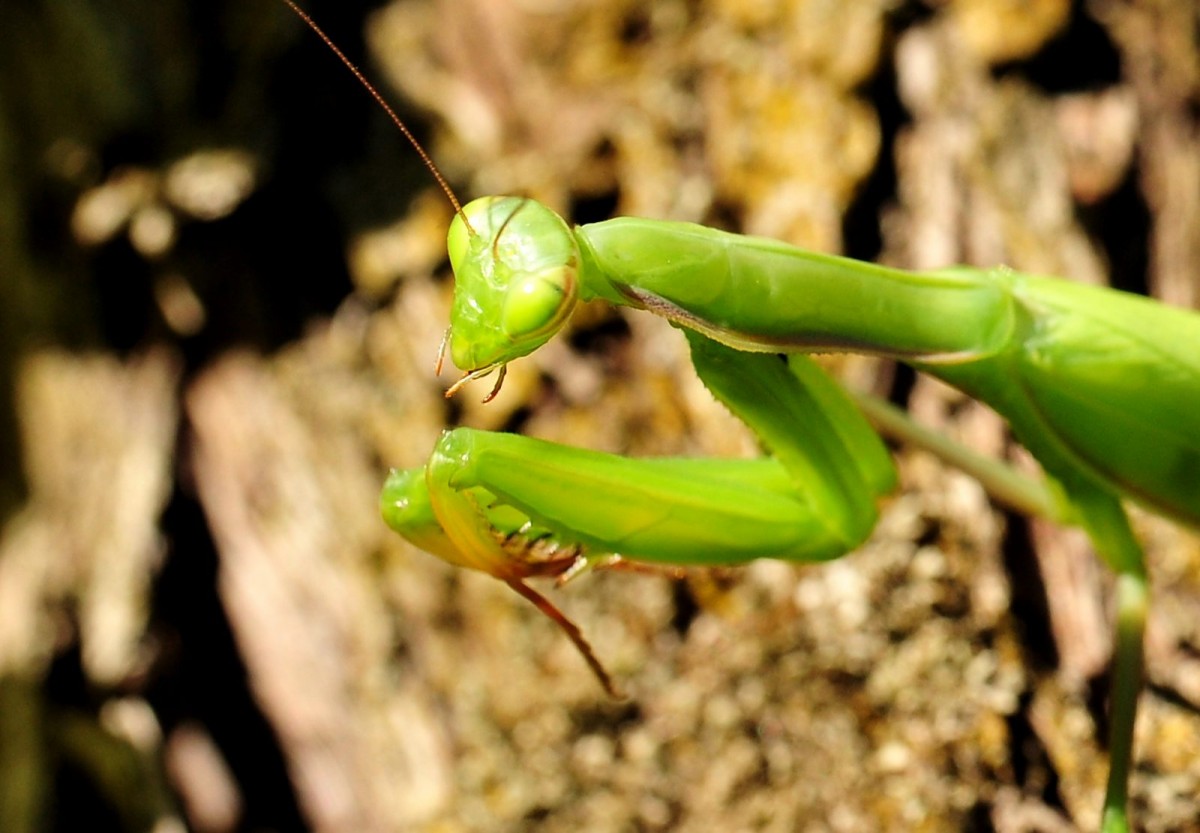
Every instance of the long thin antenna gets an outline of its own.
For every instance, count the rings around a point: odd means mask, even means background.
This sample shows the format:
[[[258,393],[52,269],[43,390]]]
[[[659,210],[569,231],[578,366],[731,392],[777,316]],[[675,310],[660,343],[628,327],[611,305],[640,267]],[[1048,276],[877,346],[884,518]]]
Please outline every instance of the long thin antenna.
[[[398,116],[393,109],[353,62],[347,57],[333,41],[316,23],[311,17],[292,0],[283,0],[324,42],[350,71],[383,109],[416,151],[422,161],[450,201],[456,212],[466,220],[460,203],[447,181],[432,159],[405,124]]]

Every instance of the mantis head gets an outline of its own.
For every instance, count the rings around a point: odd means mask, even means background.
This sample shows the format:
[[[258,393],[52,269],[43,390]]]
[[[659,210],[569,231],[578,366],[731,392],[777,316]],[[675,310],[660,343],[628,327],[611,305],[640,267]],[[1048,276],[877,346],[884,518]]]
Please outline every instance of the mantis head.
[[[535,351],[561,329],[577,302],[580,253],[573,232],[562,218],[536,201],[524,198],[491,196],[474,200],[455,216],[448,233],[448,251],[456,280],[448,343],[453,363],[467,374],[446,393],[450,395],[465,383],[499,369],[501,380],[506,363]]]
[[[577,277],[580,254],[571,229],[558,215],[535,201],[514,197],[485,197],[463,207],[435,163],[401,119],[358,68],[293,0],[283,0],[328,46],[382,108],[413,147],[457,212],[449,230],[448,247],[456,283],[448,340],[454,364],[466,373],[447,393],[447,397],[469,381],[499,370],[498,382],[486,402],[498,393],[506,364],[537,349],[562,327],[578,298]]]

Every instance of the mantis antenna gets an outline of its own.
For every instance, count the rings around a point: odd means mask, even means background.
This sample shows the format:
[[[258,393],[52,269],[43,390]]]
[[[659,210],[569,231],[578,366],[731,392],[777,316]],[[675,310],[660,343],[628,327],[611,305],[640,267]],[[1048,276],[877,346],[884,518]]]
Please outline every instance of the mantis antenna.
[[[319,37],[350,71],[385,112],[412,146],[441,189],[448,198],[455,211],[462,218],[470,233],[475,234],[464,214],[460,203],[448,182],[427,152],[389,104],[358,68],[340,49],[312,18],[292,0],[283,0]]]
[[[292,0],[283,0],[302,21],[308,25],[350,71],[387,115],[415,150],[421,160],[462,220],[469,234],[474,237],[475,232],[463,210],[460,202],[444,176],[431,157],[400,117],[354,63],[344,53],[314,20]],[[441,373],[450,332],[448,327],[441,342],[435,368],[435,374]],[[466,375],[448,390],[445,395],[448,399],[467,382],[482,374]],[[496,385],[484,402],[490,401],[499,391],[504,374],[502,369]]]

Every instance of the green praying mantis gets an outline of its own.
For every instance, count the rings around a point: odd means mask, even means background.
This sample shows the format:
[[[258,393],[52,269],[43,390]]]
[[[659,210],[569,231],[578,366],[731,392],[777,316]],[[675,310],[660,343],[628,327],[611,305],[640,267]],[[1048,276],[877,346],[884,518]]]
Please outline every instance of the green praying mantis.
[[[463,207],[408,130],[357,69],[292,0],[284,0],[326,41],[410,139],[457,210],[447,240],[456,281],[450,328],[441,348],[465,374],[446,394],[495,372],[498,392],[508,363],[535,351],[561,329],[580,300],[598,299],[659,315],[686,332],[696,372],[712,394],[756,433],[768,454],[759,460],[631,459],[518,436],[460,428],[444,432],[425,467],[392,471],[380,496],[383,519],[413,544],[456,565],[501,578],[563,627],[608,691],[616,689],[576,626],[525,581],[532,577],[570,578],[587,569],[622,565],[738,565],[763,557],[808,562],[836,558],[861,545],[875,525],[878,499],[896,486],[890,454],[864,414],[916,436],[921,431],[882,403],[848,394],[806,355],[817,352],[859,352],[893,358],[949,383],[1000,413],[1047,473],[1047,486],[1033,485],[965,452],[949,451],[1001,498],[1065,524],[1080,525],[1117,577],[1115,670],[1111,704],[1110,769],[1101,828],[1108,833],[1128,829],[1126,806],[1148,590],[1142,552],[1121,502],[1127,499],[1185,524],[1200,526],[1200,315],[1125,293],[997,268],[906,272],[686,223],[620,218],[574,228],[542,204],[520,197],[483,197]]]

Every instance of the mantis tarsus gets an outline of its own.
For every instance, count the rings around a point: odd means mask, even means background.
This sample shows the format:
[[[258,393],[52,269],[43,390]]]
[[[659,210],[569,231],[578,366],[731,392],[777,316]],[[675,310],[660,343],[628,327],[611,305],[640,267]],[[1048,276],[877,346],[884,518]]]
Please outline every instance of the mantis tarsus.
[[[860,545],[876,522],[876,499],[893,488],[895,475],[888,451],[852,399],[803,354],[818,352],[863,352],[897,359],[956,387],[998,411],[1047,473],[1049,486],[1026,504],[1059,522],[1080,525],[1116,575],[1117,633],[1110,744],[1112,762],[1103,815],[1104,831],[1127,830],[1126,801],[1147,595],[1142,553],[1121,503],[1123,497],[1189,525],[1200,525],[1200,315],[1127,294],[999,268],[907,272],[687,224],[623,218],[573,228],[544,205],[519,197],[484,197],[461,208],[439,174],[435,174],[457,210],[447,240],[456,282],[448,344],[452,361],[466,374],[449,391],[496,371],[498,390],[506,364],[539,348],[563,326],[577,301],[596,298],[662,315],[687,333],[696,370],[706,386],[758,435],[770,456],[759,460],[630,459],[509,435],[457,428],[442,435],[425,467],[392,473],[380,497],[384,519],[410,541],[448,561],[499,577],[560,623],[610,692],[612,683],[574,625],[523,581],[534,576],[567,577],[587,567],[626,563],[738,565],[760,557],[807,561],[835,558]],[[984,481],[1003,493],[1007,482],[984,466]],[[365,85],[358,70],[325,38]]]

